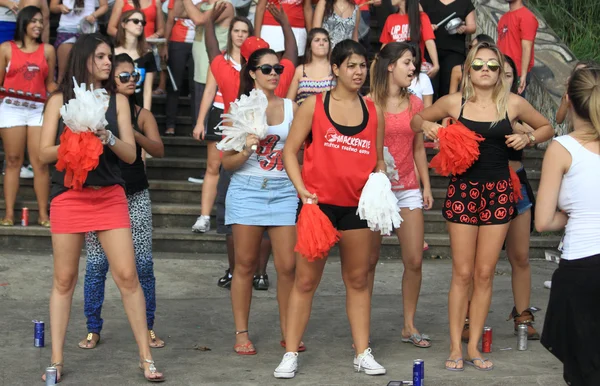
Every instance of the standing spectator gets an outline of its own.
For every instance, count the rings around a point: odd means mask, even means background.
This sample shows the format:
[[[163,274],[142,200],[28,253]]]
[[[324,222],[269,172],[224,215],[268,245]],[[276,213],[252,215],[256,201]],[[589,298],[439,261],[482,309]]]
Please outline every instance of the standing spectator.
[[[50,25],[48,1],[44,0],[0,0],[0,44],[13,39],[17,25],[17,14],[21,8],[22,9],[28,6],[34,6],[40,8],[42,13],[43,25],[44,25],[41,37],[42,42],[47,43],[49,42]]]
[[[539,24],[535,16],[529,9],[525,7],[522,0],[506,0],[509,4],[509,12],[505,13],[499,20],[497,28],[498,35],[497,44],[502,53],[510,57],[516,63],[519,79],[519,86],[518,91],[519,95],[525,96],[524,92],[528,82],[528,76],[530,71],[534,64],[534,42]]]
[[[462,82],[464,66],[464,63],[457,64],[452,70],[450,84],[448,93],[451,94],[457,92],[462,89]],[[488,35],[484,34],[479,34],[472,39],[469,45],[468,50],[475,46],[479,43],[484,42],[494,45],[496,44],[494,39]]]
[[[107,34],[115,38],[122,13],[128,11],[136,9],[141,11],[145,14],[146,23],[144,27],[144,34],[146,38],[160,38],[164,36],[165,32],[165,24],[161,8],[161,2],[157,0],[131,0],[131,4],[128,0],[115,0],[107,29]]]
[[[471,0],[447,0],[443,1],[437,0],[421,0],[420,4],[431,20],[435,34],[438,57],[440,65],[440,70],[437,76],[432,80],[437,97],[445,96],[449,93],[451,74],[454,66],[463,64],[466,58],[466,36],[475,33],[476,29],[476,14],[475,9]],[[452,34],[445,28],[447,24],[437,26],[438,23],[453,13],[456,13],[454,18],[459,18],[464,22],[456,29],[456,33]]]
[[[314,13],[313,22],[313,27],[318,28],[322,27],[329,33],[331,49],[333,49],[338,42],[348,39],[358,41],[358,30],[361,14],[358,6],[351,0],[319,0]]]
[[[195,88],[193,83],[194,73],[194,67],[192,51],[192,45],[195,35],[195,26],[193,21],[189,19],[183,5],[183,0],[169,0],[167,21],[165,29],[165,37],[168,42],[163,48],[162,56],[166,61],[172,73],[175,85],[177,89],[176,91],[171,82],[167,82],[166,123],[166,128],[165,135],[175,136],[175,131],[179,100],[184,78],[186,67],[188,71],[188,82],[191,101],[195,99]],[[192,108],[192,118],[194,113]]]
[[[600,309],[597,304],[600,293],[600,219],[600,201],[596,198],[600,187],[600,69],[595,67],[577,69],[568,81],[567,98],[574,131],[555,139],[547,149],[544,158],[536,210],[536,229],[540,232],[566,230],[559,267],[553,274],[551,290],[541,341],[542,345],[563,363],[563,378],[571,386],[590,386],[600,384],[600,329]]]
[[[67,62],[72,47],[80,33],[80,24],[84,19],[91,25],[97,26],[97,19],[105,14],[108,9],[108,5],[107,0],[99,0],[99,8],[96,10],[96,0],[51,0],[50,5],[51,12],[55,14],[61,14],[59,24],[57,30],[57,36],[54,45],[57,54],[58,70],[57,83],[61,83],[66,70]]]
[[[13,98],[7,98],[12,100],[10,104],[6,101],[0,104],[0,135],[6,158],[6,167],[4,181],[4,196],[6,204],[6,215],[0,222],[1,226],[14,226],[14,208],[19,187],[19,178],[24,158],[26,144],[34,172],[34,185],[39,211],[38,223],[46,228],[50,226],[48,214],[49,180],[48,166],[39,160],[43,107],[42,103],[31,102],[29,106],[21,105],[23,101]],[[19,90],[25,93],[40,94],[45,98],[47,92],[52,92],[57,87],[53,81],[56,58],[54,49],[51,45],[43,43],[41,38],[44,26],[42,10],[38,7],[28,6],[20,11],[17,18],[17,25],[13,41],[5,42],[0,45],[0,85],[7,89]]]
[[[431,59],[432,65],[427,71],[427,75],[432,78],[436,75],[440,68],[438,59],[434,32],[430,22],[429,18],[425,12],[420,11],[419,0],[397,0],[397,5],[399,9],[398,13],[389,15],[382,30],[380,41],[384,45],[391,42],[399,42],[410,41],[419,44],[419,50],[421,54],[423,63],[426,63],[424,53],[426,48]]]
[[[295,38],[299,57],[303,57],[307,38],[307,32],[312,29],[313,10],[311,0],[279,0],[275,2],[280,5],[287,16]],[[256,12],[254,21],[255,33],[256,37],[261,37],[268,43],[270,48],[279,53],[285,50],[285,44],[284,34],[281,26],[269,12],[265,12],[267,6],[268,0],[259,0],[256,8]]]
[[[425,72],[420,71],[421,67],[422,61],[419,49],[416,44],[412,44],[415,51],[415,55],[413,59],[415,68],[412,80],[408,90],[419,98],[423,102],[424,108],[430,107],[433,103],[434,90],[431,79],[427,75]]]

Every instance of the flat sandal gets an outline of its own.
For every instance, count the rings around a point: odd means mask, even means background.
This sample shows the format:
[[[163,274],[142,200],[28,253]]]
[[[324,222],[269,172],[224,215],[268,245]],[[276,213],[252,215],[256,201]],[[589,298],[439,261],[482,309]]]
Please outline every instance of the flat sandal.
[[[163,382],[166,380],[164,376],[164,373],[161,377],[157,378],[148,378],[145,374],[145,370],[143,364],[148,362],[149,366],[149,370],[152,376],[158,372],[155,366],[155,362],[153,360],[145,359],[139,364],[140,369],[141,369],[145,379],[149,382]]]

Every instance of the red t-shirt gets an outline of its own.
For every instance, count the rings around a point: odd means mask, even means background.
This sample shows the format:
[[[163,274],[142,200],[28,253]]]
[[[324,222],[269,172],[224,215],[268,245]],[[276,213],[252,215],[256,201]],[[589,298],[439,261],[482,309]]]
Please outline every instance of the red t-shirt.
[[[281,5],[284,11],[288,18],[291,27],[296,28],[305,28],[304,10],[303,8],[304,4],[304,0],[268,0],[268,2],[273,3],[277,5]],[[265,10],[263,21],[263,25],[279,26],[280,24],[276,21],[268,10]]]
[[[155,28],[157,13],[156,4],[156,0],[152,0],[151,5],[147,7],[140,10],[144,15],[147,23],[144,29],[144,36],[147,37],[153,35],[155,32]],[[135,7],[126,1],[123,6],[122,13],[135,9]]]
[[[211,70],[216,81],[219,89],[223,97],[224,105],[224,113],[228,112],[231,103],[238,99],[240,83],[240,73],[235,68],[230,61],[226,60],[223,55],[218,55],[211,63]],[[290,60],[283,58],[279,63],[284,66],[284,70],[280,77],[278,86],[275,91],[276,95],[282,98],[285,98],[290,85],[293,79],[295,71],[295,67]]]
[[[517,68],[518,75],[521,76],[522,70],[522,49],[521,40],[534,41],[539,24],[536,17],[530,10],[525,7],[519,9],[505,13],[500,19],[497,27],[498,37],[497,44],[502,53],[510,57],[514,60]],[[530,64],[527,69],[527,74],[534,65],[534,49],[532,45]]]
[[[360,132],[350,137],[339,132],[329,118],[324,106],[323,94],[317,94],[315,107],[312,122],[312,141],[305,146],[302,173],[303,181],[307,190],[317,195],[319,203],[339,206],[352,207],[358,206],[362,190],[377,163],[377,155],[376,146],[378,122],[377,113],[374,102],[364,99],[369,114],[367,126]]]
[[[380,42],[384,44],[395,42],[399,42],[410,41],[410,32],[408,15],[404,14],[391,14],[386,20],[380,38]],[[429,18],[425,12],[420,12],[421,30],[421,38],[419,45],[422,57],[422,61],[425,62],[425,41],[435,39],[435,35]]]

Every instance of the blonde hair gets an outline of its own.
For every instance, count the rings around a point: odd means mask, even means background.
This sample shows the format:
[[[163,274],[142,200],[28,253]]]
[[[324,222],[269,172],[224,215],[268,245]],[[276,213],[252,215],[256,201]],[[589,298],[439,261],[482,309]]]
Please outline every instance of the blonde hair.
[[[492,98],[497,108],[497,117],[493,122],[492,126],[506,117],[508,109],[508,102],[510,94],[510,83],[507,78],[504,69],[505,61],[504,56],[497,47],[497,46],[484,41],[477,44],[469,51],[464,66],[462,85],[462,96],[465,104],[469,101],[476,97],[475,89],[470,77],[470,72],[472,63],[475,59],[478,52],[482,49],[487,49],[493,52],[496,56],[497,60],[500,65],[498,73],[498,79],[493,91]]]
[[[575,70],[569,80],[567,92],[573,110],[578,117],[591,123],[593,129],[587,130],[583,135],[585,140],[590,141],[594,141],[600,139],[600,67],[596,66],[589,66]]]

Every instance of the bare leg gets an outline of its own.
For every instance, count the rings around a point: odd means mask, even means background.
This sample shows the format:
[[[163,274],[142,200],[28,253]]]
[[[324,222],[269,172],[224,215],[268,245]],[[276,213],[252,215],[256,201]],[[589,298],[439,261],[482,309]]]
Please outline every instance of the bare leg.
[[[6,165],[4,180],[4,196],[6,207],[5,219],[13,221],[15,217],[14,210],[17,195],[19,188],[20,169],[23,164],[25,149],[27,131],[25,126],[5,128],[0,129],[0,135],[2,139],[2,144],[5,155]]]
[[[254,273],[257,275],[262,275],[266,274],[267,265],[272,251],[272,243],[270,239],[263,237],[261,241],[259,259],[256,272]]]
[[[27,127],[27,143],[30,161],[34,171],[34,188],[38,204],[39,212],[38,222],[43,222],[49,220],[48,211],[48,207],[50,186],[48,165],[40,162],[39,157],[39,151],[41,127]]]
[[[129,228],[123,228],[97,232],[97,234],[102,247],[106,254],[114,281],[120,291],[123,303],[127,316],[138,346],[139,352],[140,360],[144,367],[146,377],[151,379],[156,378],[162,378],[162,373],[151,373],[149,369],[149,364],[144,360],[152,360],[152,357],[149,344],[145,300],[143,292],[138,277],[135,261],[133,243],[131,231]]]
[[[61,84],[67,69],[69,55],[74,44],[68,43],[63,43],[58,47],[57,52],[58,71],[57,84]]]
[[[231,274],[233,274],[235,263],[235,252],[233,239],[233,235],[227,235],[226,238],[226,244],[227,248],[228,260],[230,271]]]
[[[512,268],[512,283],[513,295],[516,309],[519,314],[530,307],[531,278],[531,271],[529,261],[530,229],[531,213],[530,209],[511,221],[506,240],[506,249],[509,261]]]
[[[235,270],[231,285],[231,298],[236,331],[243,331],[248,330],[248,323],[252,294],[252,286],[254,273],[256,269],[262,236],[264,232],[264,227],[241,225],[233,225],[233,235],[235,247]],[[242,334],[236,334],[236,344],[246,344],[250,341],[247,333]]]
[[[202,188],[201,207],[201,216],[210,216],[217,194],[217,184],[219,179],[220,157],[219,152],[216,148],[216,142],[212,141],[207,141],[208,158],[207,163],[207,167]]]
[[[285,334],[289,296],[295,280],[295,271],[296,259],[294,250],[296,239],[296,230],[295,226],[282,226],[269,228],[269,236],[272,241],[275,268],[277,273],[277,299],[279,307],[279,311],[282,340],[285,340]]]
[[[374,280],[377,264],[380,256],[381,244],[384,237],[378,232],[372,232],[371,249],[369,257],[369,262],[368,283],[370,296],[371,298],[373,294],[374,284]]]

